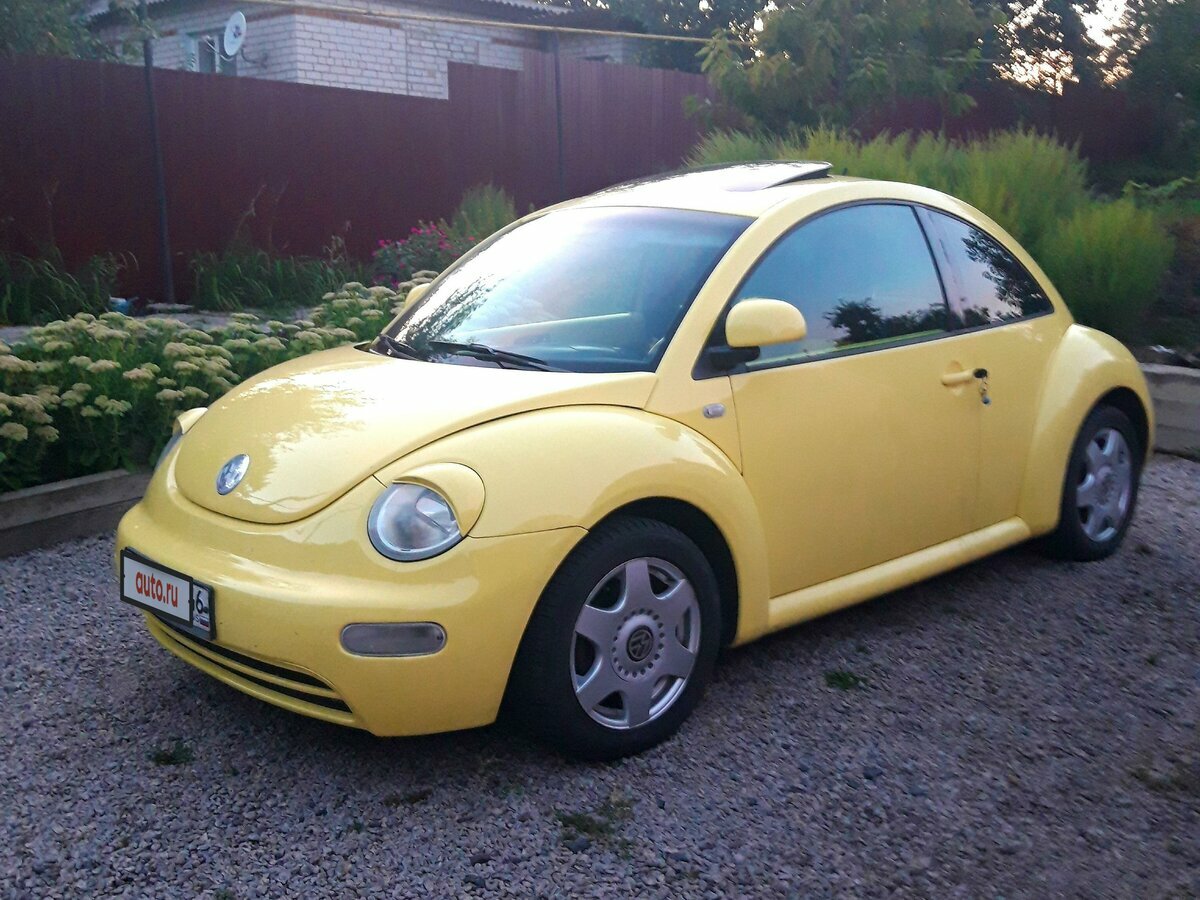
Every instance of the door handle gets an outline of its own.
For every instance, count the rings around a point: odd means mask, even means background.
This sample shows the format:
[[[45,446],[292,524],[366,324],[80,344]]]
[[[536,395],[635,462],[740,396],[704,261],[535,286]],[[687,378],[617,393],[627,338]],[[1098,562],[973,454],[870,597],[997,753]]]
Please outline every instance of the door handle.
[[[945,372],[941,377],[942,384],[948,387],[955,387],[964,385],[973,381],[977,377],[974,371],[970,370]]]

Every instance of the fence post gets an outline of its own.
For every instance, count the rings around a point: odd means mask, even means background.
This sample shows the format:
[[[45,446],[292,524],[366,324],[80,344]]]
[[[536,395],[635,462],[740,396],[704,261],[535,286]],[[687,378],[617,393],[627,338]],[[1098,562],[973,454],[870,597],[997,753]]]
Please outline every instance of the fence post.
[[[560,43],[560,36],[557,30],[552,33],[552,44],[554,59],[554,82],[557,146],[558,201],[567,200],[565,170],[564,135]]]
[[[158,122],[153,70],[153,48],[151,35],[148,28],[147,0],[139,0],[139,21],[144,30],[143,51],[150,133],[154,167],[159,230],[159,251],[162,276],[163,301],[170,304],[175,303],[175,293],[168,225],[168,216],[164,164]]]

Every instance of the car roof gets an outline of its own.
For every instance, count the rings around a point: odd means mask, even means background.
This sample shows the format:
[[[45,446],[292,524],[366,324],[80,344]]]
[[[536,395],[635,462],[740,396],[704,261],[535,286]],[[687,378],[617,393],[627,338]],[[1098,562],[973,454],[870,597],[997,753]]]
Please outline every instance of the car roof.
[[[738,163],[675,171],[616,185],[562,205],[566,207],[639,206],[709,211],[758,218],[779,204],[795,199],[800,195],[826,191],[852,183],[861,185],[866,179],[832,175],[832,163],[822,161],[775,160]],[[896,185],[879,180],[880,196],[888,196]]]

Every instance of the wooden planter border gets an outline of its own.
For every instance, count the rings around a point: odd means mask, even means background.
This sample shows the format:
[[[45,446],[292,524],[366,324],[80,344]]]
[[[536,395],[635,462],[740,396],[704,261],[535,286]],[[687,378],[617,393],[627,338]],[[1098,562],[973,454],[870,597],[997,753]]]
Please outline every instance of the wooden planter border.
[[[1155,408],[1157,430],[1156,448],[1161,451],[1191,456],[1200,450],[1200,369],[1150,364],[1142,365]]]
[[[123,514],[141,498],[150,479],[150,473],[118,470],[50,483],[0,495],[0,558],[50,546],[69,539],[113,531]]]

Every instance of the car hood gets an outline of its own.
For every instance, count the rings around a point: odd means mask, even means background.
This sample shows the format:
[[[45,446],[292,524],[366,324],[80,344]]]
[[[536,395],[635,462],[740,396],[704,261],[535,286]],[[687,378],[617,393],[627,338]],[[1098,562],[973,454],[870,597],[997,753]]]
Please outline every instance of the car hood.
[[[644,408],[656,377],[651,373],[590,374],[533,371],[391,359],[346,346],[279,365],[245,382],[212,405],[181,441],[174,465],[175,484],[188,499],[212,511],[262,525],[288,523],[312,515],[391,462],[439,438],[483,422],[537,409],[586,403]],[[241,484],[224,496],[216,488],[218,473],[227,462],[244,453],[250,460]],[[532,465],[539,450],[553,453],[553,449],[529,446]]]

